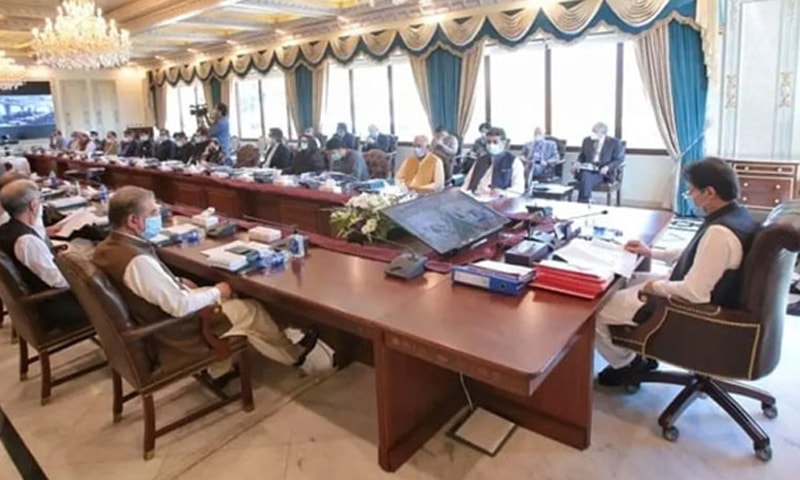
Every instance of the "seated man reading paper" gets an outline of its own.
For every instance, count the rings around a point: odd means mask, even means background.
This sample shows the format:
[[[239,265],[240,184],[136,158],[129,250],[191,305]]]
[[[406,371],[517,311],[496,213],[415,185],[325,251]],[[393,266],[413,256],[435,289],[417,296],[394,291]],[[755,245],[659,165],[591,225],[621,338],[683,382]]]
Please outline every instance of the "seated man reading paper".
[[[138,187],[126,186],[115,192],[109,200],[108,217],[114,232],[95,249],[93,261],[109,278],[122,295],[135,322],[144,325],[170,317],[183,317],[219,302],[227,321],[212,326],[219,336],[246,335],[250,344],[264,356],[286,365],[302,366],[317,342],[316,332],[307,333],[297,344],[293,344],[276,324],[262,305],[254,300],[234,299],[231,286],[224,282],[211,287],[198,288],[190,282],[179,279],[162,263],[149,239],[161,232],[161,212],[152,192]],[[151,360],[156,368],[160,365],[165,368],[171,361],[178,361],[193,352],[205,352],[208,347],[196,333],[197,323],[188,320],[155,335],[155,343]],[[208,372],[213,376],[220,376],[226,371],[216,368],[218,375]]]
[[[632,351],[612,344],[609,325],[636,325],[635,318],[644,304],[638,297],[638,291],[643,290],[666,296],[675,296],[692,303],[709,303],[725,307],[737,308],[739,302],[740,268],[758,227],[746,208],[737,203],[739,184],[735,171],[724,161],[716,158],[708,158],[687,166],[684,174],[689,190],[684,194],[704,215],[704,221],[692,239],[682,251],[655,252],[638,241],[629,241],[625,249],[642,256],[670,262],[673,266],[670,276],[666,278],[649,275],[639,276],[629,287],[614,294],[612,298],[598,313],[596,319],[596,348],[609,364],[598,376],[599,384],[607,386],[622,386],[632,375],[657,368],[657,362],[644,359]]]

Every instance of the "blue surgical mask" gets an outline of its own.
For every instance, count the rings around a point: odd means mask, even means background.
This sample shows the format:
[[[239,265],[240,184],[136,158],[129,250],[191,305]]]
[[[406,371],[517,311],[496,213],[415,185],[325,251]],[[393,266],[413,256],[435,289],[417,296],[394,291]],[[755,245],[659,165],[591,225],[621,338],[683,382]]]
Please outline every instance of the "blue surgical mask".
[[[162,218],[160,214],[156,214],[146,218],[144,224],[144,230],[141,235],[146,239],[151,239],[160,233],[162,229]]]
[[[496,155],[502,153],[504,149],[503,145],[497,143],[487,144],[487,151],[492,155]]]
[[[336,151],[335,151],[330,154],[330,157],[333,162],[337,162],[341,160],[342,156],[340,152]]]

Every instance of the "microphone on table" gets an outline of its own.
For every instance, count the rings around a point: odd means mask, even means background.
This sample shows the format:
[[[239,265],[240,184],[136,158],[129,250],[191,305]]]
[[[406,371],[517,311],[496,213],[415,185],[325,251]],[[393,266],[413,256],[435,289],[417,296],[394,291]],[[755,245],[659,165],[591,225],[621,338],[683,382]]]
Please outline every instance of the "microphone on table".
[[[564,222],[568,221],[572,221],[589,217],[608,214],[610,212],[606,209],[603,210],[591,212],[564,218],[560,218],[557,220]]]
[[[413,279],[422,275],[425,270],[426,257],[420,254],[410,246],[383,238],[376,238],[377,240],[393,246],[401,248],[404,252],[391,260],[384,270],[385,275],[391,276],[407,280]]]

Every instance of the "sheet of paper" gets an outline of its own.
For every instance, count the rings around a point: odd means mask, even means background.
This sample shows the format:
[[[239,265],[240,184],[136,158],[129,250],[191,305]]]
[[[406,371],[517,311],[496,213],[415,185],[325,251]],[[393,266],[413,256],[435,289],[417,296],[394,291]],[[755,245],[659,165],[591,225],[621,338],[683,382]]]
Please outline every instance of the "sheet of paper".
[[[532,270],[532,268],[495,261],[485,260],[473,264],[477,267],[511,275],[522,276],[530,274]]]
[[[556,251],[555,255],[569,263],[577,266],[602,270],[609,270],[626,278],[630,278],[637,265],[638,258],[635,254],[625,251],[622,245],[615,242],[595,239],[591,241],[580,239],[575,239],[567,245]]]
[[[242,247],[257,251],[263,254],[271,252],[272,248],[268,245],[262,243],[250,241],[236,240],[221,246],[206,250],[201,253],[207,256],[217,255],[222,253],[229,254],[228,250],[238,247]]]
[[[66,217],[56,224],[59,228],[58,232],[53,236],[67,238],[74,232],[88,225],[104,225],[108,224],[108,216],[98,216],[90,208],[82,208],[69,213]]]
[[[186,223],[178,224],[161,230],[170,233],[168,234],[179,235],[183,235],[191,231],[200,229],[197,225]]]

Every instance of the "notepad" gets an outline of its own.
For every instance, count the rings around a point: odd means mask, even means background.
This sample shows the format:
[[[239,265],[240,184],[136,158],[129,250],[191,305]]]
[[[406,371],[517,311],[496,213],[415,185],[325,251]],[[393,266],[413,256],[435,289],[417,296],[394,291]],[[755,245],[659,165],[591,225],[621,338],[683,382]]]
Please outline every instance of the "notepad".
[[[625,250],[623,246],[615,242],[597,239],[592,240],[574,239],[570,243],[556,251],[554,255],[572,265],[599,270],[608,270],[627,278],[631,277],[637,265],[638,256]]]

